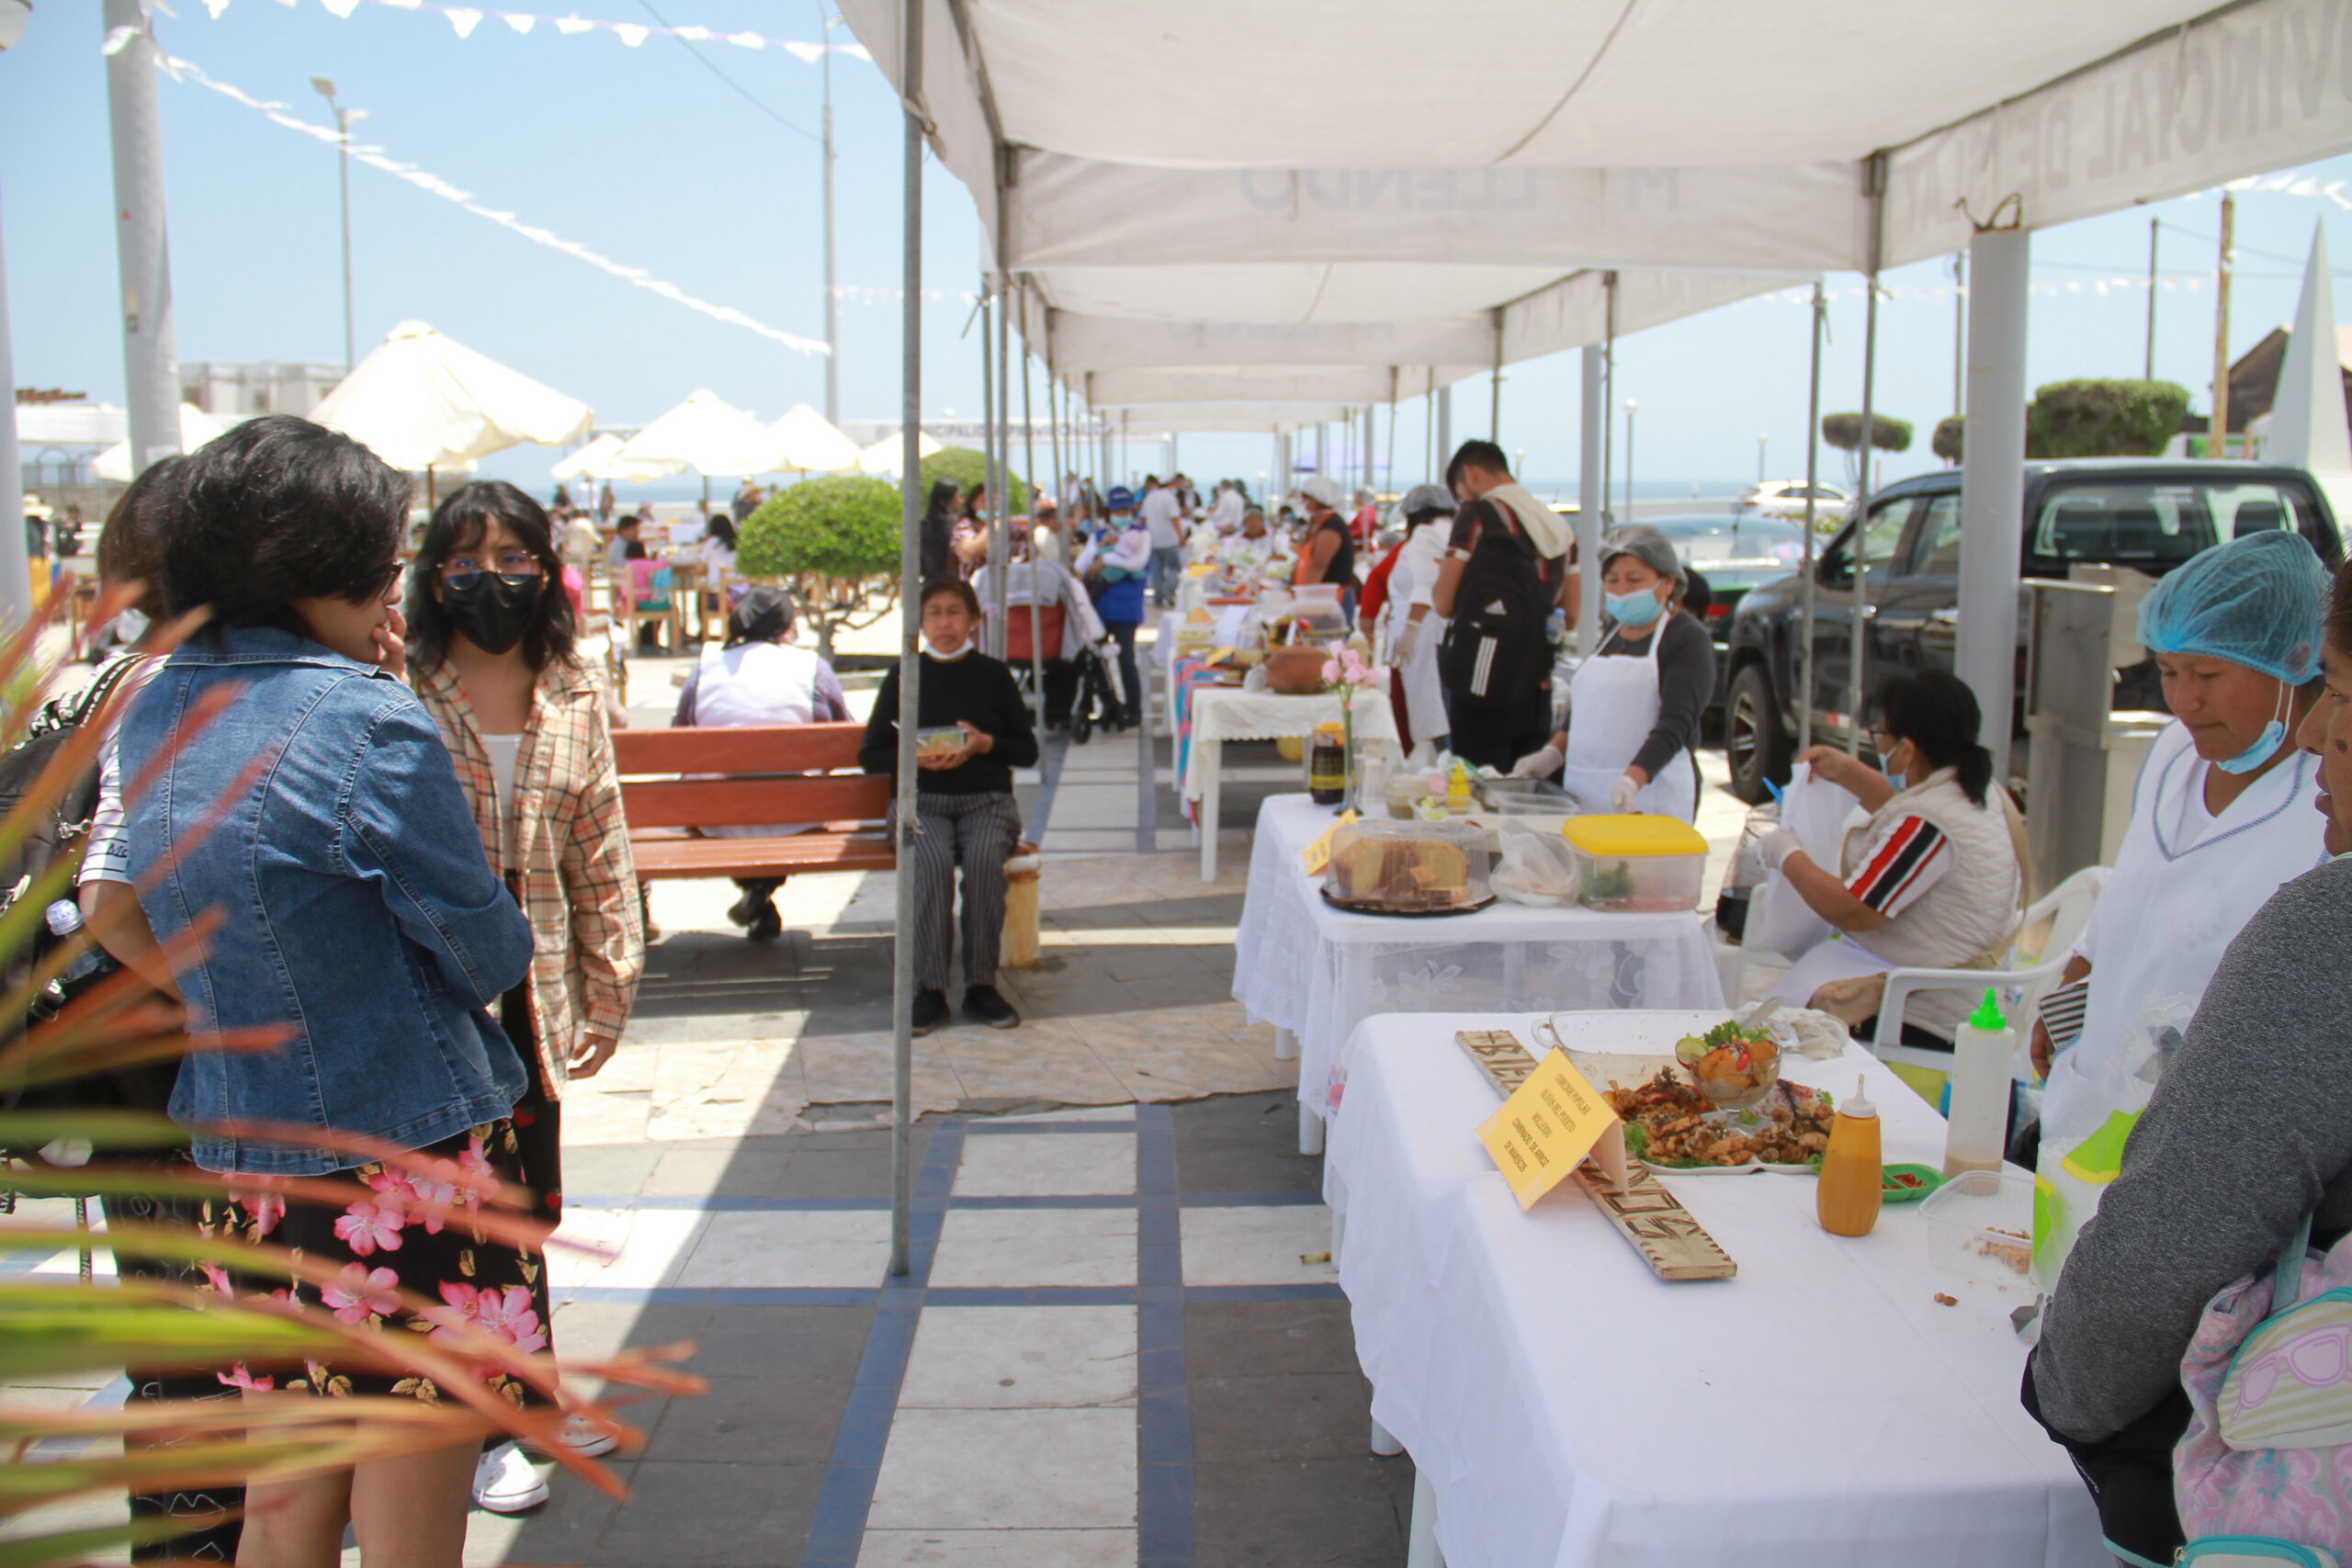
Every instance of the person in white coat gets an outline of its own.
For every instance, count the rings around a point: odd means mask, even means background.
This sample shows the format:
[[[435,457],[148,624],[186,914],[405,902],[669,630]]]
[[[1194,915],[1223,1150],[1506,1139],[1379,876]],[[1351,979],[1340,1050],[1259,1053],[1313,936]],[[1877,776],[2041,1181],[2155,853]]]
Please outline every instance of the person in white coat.
[[[1035,545],[1017,532],[1011,539],[1013,559],[1005,571],[1006,647],[1025,640],[1033,609],[1039,614],[1058,606],[1064,614],[1058,656],[1043,660],[1045,728],[1050,730],[1067,728],[1079,678],[1076,660],[1079,649],[1103,643],[1108,634],[1093,603],[1075,575],[1053,558],[1034,558],[1045,537],[1041,529]],[[985,608],[994,604],[992,581],[998,568],[991,562],[974,575],[972,585]],[[1025,659],[1010,659],[1017,675],[1028,667]],[[1036,628],[1043,633],[1042,617]]]
[[[836,673],[815,651],[791,644],[795,620],[790,597],[783,589],[762,585],[747,589],[730,608],[725,642],[706,645],[695,666],[689,671],[673,721],[673,726],[775,726],[850,721],[852,716]],[[783,879],[737,879],[741,897],[727,914],[754,940],[773,940],[781,934],[782,922],[773,897]],[[786,826],[714,826],[700,830],[708,836],[761,837],[793,830]]]
[[[2167,1046],[2186,1025],[2229,944],[2279,887],[2324,860],[2317,761],[2290,741],[2314,700],[2328,575],[2311,546],[2292,532],[2267,531],[2208,548],[2169,575],[2142,602],[2138,634],[2155,660],[2174,721],[2155,739],[2135,786],[2132,818],[2091,922],[2032,1032],[2034,1065],[2047,1076],[2038,1142],[2037,1276],[2052,1280],[2120,1166],[2123,1144],[2149,1096]]]
[[[1437,657],[1447,622],[1434,612],[1431,595],[1445,554],[1448,529],[1434,525],[1453,519],[1456,504],[1442,486],[1424,483],[1408,491],[1399,505],[1408,531],[1396,550],[1381,611],[1380,631],[1386,661],[1396,672],[1398,697],[1405,708],[1407,729],[1417,746],[1427,739],[1436,751],[1445,749],[1449,728]]]

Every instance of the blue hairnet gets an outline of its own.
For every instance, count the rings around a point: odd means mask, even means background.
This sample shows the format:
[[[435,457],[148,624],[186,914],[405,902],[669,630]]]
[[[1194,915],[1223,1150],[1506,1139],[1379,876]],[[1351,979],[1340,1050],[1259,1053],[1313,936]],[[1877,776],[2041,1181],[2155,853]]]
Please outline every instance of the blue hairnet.
[[[2272,528],[2205,549],[2168,575],[2143,600],[2138,617],[2139,638],[2154,653],[2212,657],[2245,666],[2293,684],[2302,684],[2315,675],[2330,578],[2310,544],[2296,533]]]

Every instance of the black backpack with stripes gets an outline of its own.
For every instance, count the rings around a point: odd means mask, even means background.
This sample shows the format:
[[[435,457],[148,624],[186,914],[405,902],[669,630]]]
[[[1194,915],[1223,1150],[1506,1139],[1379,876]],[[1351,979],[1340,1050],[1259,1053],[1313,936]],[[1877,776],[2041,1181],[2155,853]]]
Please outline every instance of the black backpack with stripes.
[[[1507,505],[1484,500],[1482,526],[1457,587],[1453,615],[1439,657],[1439,671],[1450,703],[1477,709],[1511,709],[1530,705],[1536,694],[1548,692],[1554,656],[1547,623],[1555,595],[1532,544]]]

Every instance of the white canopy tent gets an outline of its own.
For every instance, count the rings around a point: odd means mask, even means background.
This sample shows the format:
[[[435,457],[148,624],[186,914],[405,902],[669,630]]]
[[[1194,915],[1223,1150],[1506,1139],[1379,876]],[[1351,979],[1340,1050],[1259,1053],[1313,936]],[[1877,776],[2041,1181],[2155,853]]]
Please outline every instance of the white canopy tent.
[[[769,427],[777,441],[781,468],[803,472],[833,473],[857,470],[865,455],[859,446],[808,404],[798,404]]]
[[[672,473],[689,468],[707,478],[756,475],[779,469],[781,443],[770,427],[707,389],[699,389],[647,425],[621,446],[614,458],[637,463],[670,464]]]
[[[211,414],[185,401],[179,406],[180,451],[191,454],[243,420]],[[98,479],[119,483],[128,483],[133,476],[129,440],[124,438],[100,453],[92,462],[92,471]]]
[[[639,482],[670,476],[684,471],[685,465],[680,461],[639,459],[622,457],[623,438],[606,432],[550,467],[550,478],[564,483],[578,479]]]
[[[859,452],[858,471],[867,475],[895,478],[903,472],[903,438],[901,434],[891,434]],[[920,457],[929,457],[943,449],[942,445],[927,433],[918,431],[918,450]]]
[[[594,422],[593,409],[447,338],[422,321],[402,321],[311,411],[311,420],[356,438],[390,465],[413,473],[461,465],[525,442],[559,446],[582,438]]]

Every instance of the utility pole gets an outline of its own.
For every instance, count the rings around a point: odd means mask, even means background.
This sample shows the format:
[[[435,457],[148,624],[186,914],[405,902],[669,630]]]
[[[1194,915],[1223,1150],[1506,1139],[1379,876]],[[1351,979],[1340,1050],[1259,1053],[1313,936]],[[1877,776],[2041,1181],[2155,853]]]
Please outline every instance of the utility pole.
[[[2143,379],[2154,380],[2154,347],[2157,317],[2158,258],[2160,220],[2151,218],[2149,229],[2148,295],[2146,317],[2145,344],[2143,356]]]
[[[1624,517],[1627,522],[1633,521],[1635,420],[1638,409],[1637,400],[1630,398],[1624,401],[1625,427],[1625,443]]]
[[[2207,447],[2209,457],[2227,457],[2230,400],[2228,342],[2234,209],[2233,193],[2225,190],[2222,197],[2216,282],[2216,319],[2213,369],[2211,437]]]
[[[824,414],[829,423],[838,424],[840,419],[839,394],[840,344],[838,331],[838,297],[836,291],[835,199],[835,153],[830,35],[836,18],[827,15],[820,0],[820,61],[823,99],[821,122],[823,285],[825,337],[828,348],[824,385]]]
[[[335,84],[328,77],[312,77],[311,85],[326,100],[336,122],[338,137],[338,159],[344,312],[345,369],[347,376],[356,364],[356,348],[349,173],[350,162],[350,124],[365,116],[365,111],[347,111],[337,102]]]
[[[1759,434],[1758,437],[1758,483],[1760,485],[1766,482],[1768,464],[1769,434]]]
[[[104,0],[102,38],[121,29],[128,41],[107,61],[131,471],[135,475],[160,458],[181,451],[178,381],[162,173],[157,79],[160,53],[140,0]]]
[[[1967,292],[1967,252],[1955,253],[1953,259],[1955,321],[1952,412],[1956,416],[1963,412],[1965,395]]]

